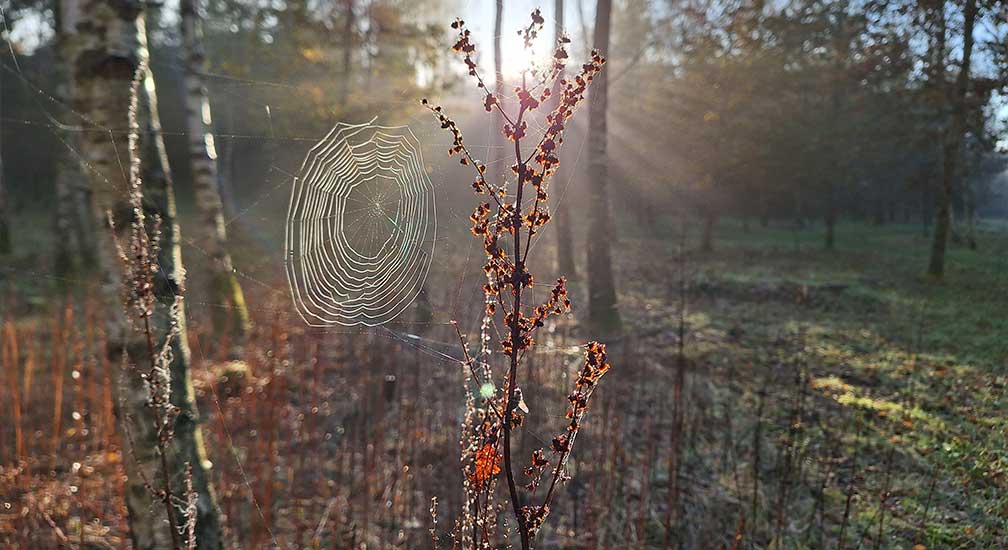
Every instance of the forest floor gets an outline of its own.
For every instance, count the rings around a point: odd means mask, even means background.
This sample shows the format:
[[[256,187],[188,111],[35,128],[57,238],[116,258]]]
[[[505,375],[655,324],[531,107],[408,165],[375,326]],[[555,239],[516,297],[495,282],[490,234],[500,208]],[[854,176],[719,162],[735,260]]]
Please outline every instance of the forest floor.
[[[725,223],[717,235],[714,252],[679,251],[679,238],[673,228],[648,238],[628,234],[619,245],[621,307],[643,354],[652,356],[650,379],[667,376],[658,393],[673,385],[675,329],[680,300],[676,265],[685,265],[687,307],[685,348],[689,361],[686,430],[692,430],[680,477],[687,476],[683,510],[690,548],[732,535],[761,547],[812,548],[1008,548],[1008,395],[1008,343],[1004,313],[1008,300],[1008,232],[990,223],[980,233],[978,251],[950,244],[946,281],[937,285],[924,276],[930,241],[914,226],[844,224],[837,228],[836,250],[824,250],[821,230],[792,230]],[[691,425],[689,411],[698,408],[698,419]]]
[[[674,226],[643,234],[626,231],[614,247],[626,338],[593,405],[570,466],[573,477],[540,539],[543,548],[878,548],[883,549],[1008,548],[1008,337],[1008,227],[983,224],[977,252],[952,244],[945,283],[935,284],[923,276],[930,242],[917,226],[844,224],[837,228],[836,250],[823,250],[821,229],[745,228],[727,221],[719,228],[713,253],[698,251],[693,233],[682,251]],[[382,332],[319,333],[282,320],[280,313],[265,306],[257,310],[259,331],[246,351],[249,377],[233,394],[198,311],[190,328],[196,384],[230,538],[247,549],[262,547],[274,536],[284,545],[427,547],[430,496],[442,499],[440,524],[449,532],[458,502],[458,418],[461,408],[461,376],[455,367]],[[100,308],[91,301],[65,310],[41,273],[42,258],[27,255],[2,275],[20,351],[20,385],[10,385],[10,369],[4,371],[2,388],[22,387],[26,459],[13,462],[13,429],[0,424],[0,543],[90,541],[94,547],[119,547],[127,538],[121,483],[123,454],[115,436],[108,377],[111,367],[101,363]],[[562,421],[569,373],[577,370],[585,331],[565,323],[537,346],[525,395],[531,412],[518,456],[547,443]],[[669,479],[681,296],[686,295],[683,421],[677,506]],[[454,335],[434,327],[428,337],[450,343]],[[287,341],[290,356],[278,358],[270,350]],[[255,284],[248,286],[252,304],[261,298]]]

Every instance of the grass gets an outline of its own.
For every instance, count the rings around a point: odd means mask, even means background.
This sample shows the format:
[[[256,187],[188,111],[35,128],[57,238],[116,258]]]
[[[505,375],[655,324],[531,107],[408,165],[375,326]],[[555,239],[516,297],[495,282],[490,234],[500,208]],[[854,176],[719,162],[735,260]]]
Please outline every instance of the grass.
[[[842,439],[843,462],[852,461],[859,481],[851,527],[847,529],[848,547],[912,548],[1001,547],[1008,535],[1008,421],[1005,417],[1008,349],[1004,311],[1008,305],[1008,231],[991,223],[981,227],[977,252],[953,244],[949,250],[946,281],[937,284],[924,276],[930,242],[915,226],[844,224],[838,227],[835,250],[823,250],[821,231],[755,227],[747,231],[741,224],[725,223],[718,232],[715,253],[692,252],[688,257],[694,289],[691,307],[691,349],[701,375],[713,380],[716,401],[737,400],[755,410],[755,394],[770,379],[770,397],[784,410],[790,395],[780,372],[787,364],[800,363],[807,368],[815,403],[799,437],[808,449],[823,449],[833,437]],[[658,238],[633,240],[627,257],[657,257],[675,263],[674,234],[669,230]],[[649,279],[624,272],[624,311],[661,311],[649,290],[633,281]],[[882,489],[888,479],[891,487],[882,538],[876,536]],[[833,487],[827,508],[843,508],[842,487]],[[787,513],[795,521],[805,513],[797,495]],[[776,546],[808,547],[796,533]],[[800,342],[780,345],[783,335]],[[777,425],[777,436],[787,438],[786,430]],[[935,488],[929,500],[930,479],[935,478]],[[838,537],[835,525],[825,538]],[[701,461],[714,459],[700,449]]]
[[[893,225],[881,227],[859,224],[843,224],[838,227],[836,249],[832,251],[823,250],[820,232],[812,230],[796,232],[779,229],[744,231],[740,226],[728,225],[720,236],[723,249],[719,256],[730,277],[745,280],[777,279],[809,284],[838,283],[850,285],[847,295],[874,299],[889,307],[895,317],[911,318],[920,314],[914,310],[924,307],[924,324],[928,327],[921,344],[925,350],[953,355],[960,359],[983,365],[995,372],[1004,372],[1008,356],[1008,340],[1002,338],[1008,322],[1002,313],[1008,305],[1008,233],[995,224],[981,225],[978,252],[953,244],[948,252],[947,276],[942,284],[930,281],[924,273],[930,248],[930,238],[923,236],[918,226]],[[757,253],[764,261],[741,266],[726,254],[738,251]],[[887,330],[888,335],[894,337],[893,331]]]

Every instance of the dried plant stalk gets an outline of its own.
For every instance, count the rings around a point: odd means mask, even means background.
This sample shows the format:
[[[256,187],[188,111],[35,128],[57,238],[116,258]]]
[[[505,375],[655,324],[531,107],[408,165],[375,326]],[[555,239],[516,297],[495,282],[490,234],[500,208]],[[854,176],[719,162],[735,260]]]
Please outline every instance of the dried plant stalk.
[[[534,334],[549,319],[571,310],[564,277],[557,280],[546,301],[530,309],[523,297],[536,282],[527,267],[530,248],[550,220],[548,182],[558,168],[564,129],[605,60],[596,50],[574,78],[564,78],[568,38],[560,36],[548,69],[531,68],[523,72],[520,85],[514,88],[518,107],[506,108],[501,92],[490,92],[474,62],[475,48],[464,22],[459,19],[450,25],[458,34],[453,50],[459,54],[484,97],[483,106],[487,113],[496,113],[504,122],[502,133],[513,146],[512,181],[497,186],[486,179],[486,164],[475,159],[464,143],[461,131],[441,107],[422,101],[454,139],[448,153],[477,172],[471,187],[484,198],[471,216],[473,234],[484,242],[485,314],[481,330],[481,354],[471,358],[460,331],[459,336],[465,355],[466,376],[478,384],[481,400],[477,409],[474,398],[467,398],[468,413],[463,424],[463,460],[466,476],[466,502],[462,519],[463,544],[470,542],[473,548],[491,547],[493,528],[488,522],[496,512],[491,505],[498,476],[504,473],[512,513],[523,550],[531,549],[533,537],[547,518],[558,484],[567,478],[566,465],[590,399],[600,379],[609,369],[604,345],[593,342],[587,346],[584,365],[568,398],[570,405],[567,429],[552,440],[552,463],[542,448],[534,452],[524,474],[530,479],[525,488],[533,502],[525,504],[519,494],[512,451],[512,433],[522,425],[527,411],[518,382],[519,365],[534,345]],[[489,330],[499,318],[504,325],[499,344],[508,361],[502,384],[495,385],[488,351]],[[545,117],[544,131],[529,154],[522,150],[522,142],[530,141],[528,115],[548,103],[552,107]],[[532,12],[530,24],[519,32],[528,50],[542,29],[544,20],[538,9]],[[548,487],[540,501],[534,498],[541,485]],[[547,473],[550,481],[542,483]]]

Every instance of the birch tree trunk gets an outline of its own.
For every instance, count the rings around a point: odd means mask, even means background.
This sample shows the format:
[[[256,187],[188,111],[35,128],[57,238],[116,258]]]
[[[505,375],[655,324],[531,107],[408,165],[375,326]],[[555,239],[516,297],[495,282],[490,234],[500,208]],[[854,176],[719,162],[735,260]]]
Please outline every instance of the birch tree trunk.
[[[193,185],[199,217],[200,238],[201,246],[208,257],[209,281],[206,298],[212,303],[214,332],[221,335],[230,330],[233,345],[240,346],[246,338],[249,326],[249,319],[242,289],[235,273],[232,260],[228,251],[222,199],[219,191],[217,157],[211,126],[211,112],[203,75],[206,71],[206,60],[203,45],[203,34],[200,16],[197,12],[196,0],[180,0],[181,34],[186,66],[184,79],[186,92],[186,127],[193,178]]]
[[[620,332],[622,323],[616,304],[616,296],[612,266],[610,243],[613,227],[609,209],[607,158],[607,70],[603,70],[595,77],[589,95],[589,119],[588,136],[589,166],[589,213],[587,243],[587,268],[589,323],[595,330],[610,334]],[[604,56],[608,54],[610,22],[612,5],[611,0],[598,0],[594,36],[594,46]]]
[[[65,275],[77,272],[84,262],[81,247],[80,233],[74,230],[74,220],[76,216],[76,210],[75,206],[79,198],[75,192],[75,183],[72,176],[72,163],[66,159],[61,159],[58,163],[58,172],[55,179],[55,199],[56,203],[54,225],[55,233],[54,270],[57,275]]]
[[[74,150],[60,155],[55,182],[55,195],[56,203],[54,224],[56,243],[54,265],[56,274],[68,274],[82,270],[90,270],[95,267],[94,230],[91,223],[90,192],[81,162],[76,152],[81,150],[80,134],[76,132],[65,132],[61,138]],[[55,24],[57,48],[59,53],[59,68],[62,78],[56,93],[63,101],[70,103],[75,95],[75,79],[72,67],[78,42],[76,23],[79,18],[79,2],[60,2],[55,11]]]
[[[220,520],[209,472],[210,464],[206,455],[190,373],[192,361],[186,333],[186,318],[182,306],[174,315],[169,306],[183,295],[185,274],[181,251],[181,233],[177,218],[177,211],[173,184],[159,116],[154,75],[146,65],[146,51],[144,61],[143,89],[140,98],[140,147],[144,188],[144,200],[161,221],[161,237],[158,264],[160,268],[158,293],[161,306],[154,320],[156,335],[168,335],[174,322],[177,326],[178,335],[172,339],[171,388],[171,401],[181,411],[175,422],[171,451],[174,455],[171,465],[173,473],[173,486],[184,488],[185,464],[192,465],[193,487],[197,493],[196,546],[201,549],[216,550],[223,548]],[[141,33],[142,48],[146,50],[146,35]]]
[[[183,290],[183,268],[173,192],[159,132],[153,76],[146,70],[148,56],[142,4],[131,0],[63,0],[76,19],[71,23],[81,32],[73,65],[75,84],[74,108],[94,124],[97,131],[84,132],[82,154],[93,169],[88,171],[95,225],[99,229],[97,255],[101,276],[101,287],[108,309],[106,328],[110,364],[121,365],[115,386],[116,412],[123,431],[127,477],[125,498],[129,512],[132,546],[137,549],[171,548],[174,544],[164,505],[148,486],[164,481],[147,386],[138,374],[143,363],[151,358],[146,344],[131,327],[122,304],[123,272],[116,250],[116,239],[127,240],[132,217],[126,168],[130,165],[128,141],[122,130],[128,129],[132,79],[142,78],[140,118],[144,206],[148,219],[161,218],[161,236],[158,272],[155,276],[156,307],[150,320],[154,340],[160,346],[178,326],[178,335],[171,339],[172,358],[169,371],[172,404],[180,409],[165,459],[171,484],[181,499],[186,462],[192,466],[194,490],[197,494],[196,547],[216,550],[222,547],[218,513],[210,482],[189,373],[190,358],[186,337],[184,308],[171,309]],[[114,232],[109,226],[109,215],[114,222]]]

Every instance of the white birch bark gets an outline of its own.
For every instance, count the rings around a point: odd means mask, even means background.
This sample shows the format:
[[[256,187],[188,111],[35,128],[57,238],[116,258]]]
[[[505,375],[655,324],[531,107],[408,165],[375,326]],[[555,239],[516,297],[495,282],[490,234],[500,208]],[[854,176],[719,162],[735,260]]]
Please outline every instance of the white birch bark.
[[[208,301],[216,306],[212,308],[215,331],[219,334],[229,331],[234,339],[232,345],[240,346],[247,335],[249,320],[242,289],[234,271],[232,259],[227,249],[227,235],[218,179],[217,153],[212,128],[211,110],[204,79],[206,69],[202,25],[195,0],[180,0],[180,14],[182,43],[185,60],[186,127],[196,203],[199,215],[198,224],[201,247],[208,256],[209,282],[207,293]]]
[[[89,187],[77,151],[81,151],[80,136],[78,132],[66,131],[61,138],[69,148],[58,158],[57,173],[54,184],[56,204],[54,225],[56,241],[56,247],[54,260],[56,274],[69,274],[80,270],[89,271],[95,267],[94,246],[94,231],[91,220]],[[79,17],[79,2],[64,1],[56,5],[56,39],[60,62],[59,67],[62,77],[57,89],[57,97],[69,103],[75,95],[75,83],[73,65],[78,45],[77,24]],[[80,123],[78,119],[70,123]]]
[[[122,304],[123,270],[116,252],[116,239],[127,240],[133,214],[129,201],[128,171],[130,164],[127,135],[132,79],[143,78],[140,115],[144,210],[148,220],[161,218],[161,250],[154,292],[157,299],[151,321],[153,337],[159,347],[179,325],[178,335],[171,339],[172,356],[169,371],[172,404],[179,408],[167,454],[169,478],[178,499],[183,497],[185,463],[192,465],[194,488],[198,495],[196,526],[198,548],[221,549],[219,518],[210,484],[189,374],[189,354],[186,337],[184,309],[171,311],[183,288],[183,269],[173,195],[158,124],[153,78],[146,69],[148,56],[142,4],[132,0],[62,0],[69,4],[63,12],[74,14],[78,41],[72,66],[74,73],[74,106],[94,127],[83,135],[81,148],[91,189],[93,215],[98,234],[96,254],[101,275],[101,289],[108,308],[106,331],[110,364],[122,365],[115,386],[116,412],[123,430],[124,458],[127,473],[126,496],[133,547],[139,549],[173,548],[173,539],[164,505],[150,488],[162,488],[161,459],[146,385],[139,375],[150,361],[147,344],[131,327]],[[114,234],[109,225],[108,214],[114,221]]]

